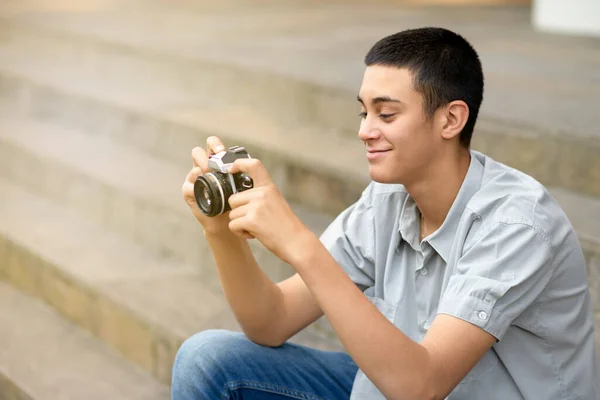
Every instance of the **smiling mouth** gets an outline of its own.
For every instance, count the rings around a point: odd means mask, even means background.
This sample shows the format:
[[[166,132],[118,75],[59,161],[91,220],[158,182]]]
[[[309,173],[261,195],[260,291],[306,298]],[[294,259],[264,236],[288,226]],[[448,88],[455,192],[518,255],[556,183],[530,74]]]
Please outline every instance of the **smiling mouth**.
[[[367,151],[367,157],[370,161],[371,160],[375,159],[381,156],[385,153],[389,152],[391,150],[382,150],[378,151]]]
[[[369,154],[373,154],[384,153],[390,151],[389,149],[387,150],[367,150],[368,155]]]

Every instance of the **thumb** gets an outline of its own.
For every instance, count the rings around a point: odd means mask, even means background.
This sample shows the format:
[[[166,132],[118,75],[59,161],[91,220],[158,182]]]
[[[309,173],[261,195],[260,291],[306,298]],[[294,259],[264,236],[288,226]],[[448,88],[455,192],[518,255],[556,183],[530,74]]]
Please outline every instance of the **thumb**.
[[[231,167],[228,172],[232,174],[240,172],[244,172],[251,177],[254,183],[254,187],[266,186],[272,183],[271,179],[266,169],[258,159],[247,159],[237,159]]]

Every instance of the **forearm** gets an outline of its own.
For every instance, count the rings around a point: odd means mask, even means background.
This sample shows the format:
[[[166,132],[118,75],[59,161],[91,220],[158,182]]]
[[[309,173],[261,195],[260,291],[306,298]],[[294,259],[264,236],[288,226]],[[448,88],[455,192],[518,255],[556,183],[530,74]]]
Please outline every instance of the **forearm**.
[[[238,237],[228,230],[217,233],[206,233],[206,237],[216,263],[221,284],[226,298],[232,310],[245,333],[252,340],[262,344],[269,345],[277,339],[273,335],[276,331],[272,325],[277,319],[278,309],[281,302],[279,290],[260,268],[257,263],[246,240]]]
[[[292,265],[303,279],[314,296],[352,358],[387,398],[418,399],[433,399],[437,395],[430,381],[432,364],[429,353],[425,347],[413,341],[399,330],[379,312],[349,278],[318,240],[307,237],[299,247],[303,250],[293,257]]]

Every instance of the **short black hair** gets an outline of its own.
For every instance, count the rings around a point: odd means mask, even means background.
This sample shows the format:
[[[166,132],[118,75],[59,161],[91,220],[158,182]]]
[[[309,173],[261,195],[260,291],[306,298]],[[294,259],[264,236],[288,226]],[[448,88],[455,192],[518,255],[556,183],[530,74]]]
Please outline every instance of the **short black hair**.
[[[484,80],[482,68],[478,54],[469,42],[461,36],[447,29],[434,27],[427,27],[402,31],[386,37],[378,41],[369,51],[365,57],[366,66],[378,65],[390,67],[405,68],[410,71],[414,79],[413,84],[415,90],[423,95],[424,103],[424,112],[427,118],[431,118],[437,109],[455,100],[462,100],[468,105],[469,109],[468,121],[460,134],[460,143],[468,149],[483,97]]]

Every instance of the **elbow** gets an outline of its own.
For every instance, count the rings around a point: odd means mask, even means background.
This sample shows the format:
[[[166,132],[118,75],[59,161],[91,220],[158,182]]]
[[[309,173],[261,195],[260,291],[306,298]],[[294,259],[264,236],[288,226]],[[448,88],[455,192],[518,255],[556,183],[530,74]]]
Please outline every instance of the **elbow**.
[[[437,385],[432,380],[425,376],[407,381],[398,382],[400,381],[391,377],[387,383],[389,384],[389,390],[386,395],[386,398],[396,400],[444,400],[447,394],[443,393]]]
[[[249,334],[245,333],[248,339],[254,343],[262,346],[269,347],[278,347],[282,346],[285,342],[285,341],[278,340],[275,338],[271,338],[267,336],[251,335],[247,335]]]
[[[444,400],[446,396],[441,396],[440,393],[433,387],[429,386],[427,387],[423,387],[416,391],[410,398],[410,399],[419,400],[423,399],[424,400]]]
[[[440,396],[433,388],[408,388],[404,387],[393,391],[392,395],[385,397],[394,400],[443,400],[446,398],[444,396]]]
[[[259,345],[267,347],[279,347],[283,345],[287,339],[279,336],[275,330],[266,328],[267,329],[255,329],[243,328],[243,332],[250,341]]]

